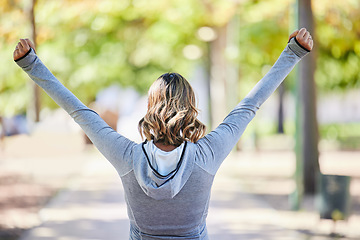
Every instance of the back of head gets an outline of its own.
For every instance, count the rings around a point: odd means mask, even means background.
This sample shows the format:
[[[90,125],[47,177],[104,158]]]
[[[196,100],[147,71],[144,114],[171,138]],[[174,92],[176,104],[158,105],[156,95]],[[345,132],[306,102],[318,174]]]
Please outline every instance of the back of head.
[[[140,134],[148,140],[153,140],[156,142],[160,142],[166,145],[172,145],[179,146],[182,142],[187,141],[195,142],[203,136],[205,132],[205,125],[200,122],[197,118],[198,114],[198,110],[196,107],[196,102],[195,95],[192,88],[186,79],[177,73],[166,73],[159,77],[151,86],[148,93],[148,109],[146,115],[139,121],[139,128]]]

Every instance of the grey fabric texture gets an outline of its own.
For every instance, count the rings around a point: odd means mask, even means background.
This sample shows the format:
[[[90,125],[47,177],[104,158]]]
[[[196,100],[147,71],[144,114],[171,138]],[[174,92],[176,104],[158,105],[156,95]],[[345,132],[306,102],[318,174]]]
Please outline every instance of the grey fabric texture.
[[[298,43],[295,39],[295,37],[291,38],[288,44],[288,46],[297,56],[301,57],[307,54],[307,53],[311,51],[309,51],[302,47],[299,47]]]
[[[124,189],[130,223],[130,239],[138,240],[163,239],[208,239],[206,224],[211,188],[214,177],[221,164],[233,148],[249,123],[254,117],[257,111],[264,102],[276,89],[299,61],[308,53],[294,42],[290,41],[276,62],[267,74],[263,77],[243,100],[233,109],[219,126],[195,143],[187,142],[183,150],[183,154],[176,170],[165,176],[159,175],[150,165],[141,143],[135,143],[112,129],[101,119],[97,113],[87,107],[56,79],[37,56],[33,50],[24,58],[16,63],[61,107],[78,123],[97,148],[115,168],[121,178]]]

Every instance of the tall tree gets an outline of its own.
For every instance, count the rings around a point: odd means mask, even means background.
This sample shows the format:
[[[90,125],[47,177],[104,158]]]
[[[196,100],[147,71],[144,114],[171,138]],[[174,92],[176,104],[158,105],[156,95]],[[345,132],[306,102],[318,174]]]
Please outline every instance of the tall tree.
[[[40,106],[41,108],[40,99],[40,87],[38,86],[33,82],[32,81],[33,95],[33,100],[31,108],[33,119],[36,123],[40,121]],[[31,24],[31,34],[33,42],[35,46],[35,49],[37,46],[37,40],[36,42],[37,35],[36,28],[35,13],[34,9],[35,11],[36,0],[31,0],[31,4],[29,8],[29,16]]]
[[[215,126],[221,123],[222,119],[226,116],[226,72],[227,62],[225,56],[225,52],[227,40],[226,38],[227,34],[227,25],[222,26],[218,28],[218,37],[211,43],[210,48],[210,60],[211,64],[210,66],[211,76],[210,80],[211,100],[211,112],[212,114],[211,119],[211,123]]]
[[[278,93],[279,98],[278,115],[278,123],[277,132],[281,134],[285,133],[284,132],[284,99],[285,89],[284,82],[279,86]]]
[[[301,146],[301,154],[303,168],[302,172],[303,174],[304,194],[314,194],[316,189],[316,179],[319,172],[319,163],[318,159],[319,155],[318,148],[318,127],[316,111],[316,87],[314,79],[315,68],[315,61],[316,53],[315,55],[316,46],[314,52],[305,57],[301,62],[299,66],[299,72],[298,70],[300,84],[299,92],[300,109],[301,139],[300,148]],[[315,33],[315,28],[311,4],[311,0],[298,0],[299,22],[299,27],[306,27],[311,34]]]

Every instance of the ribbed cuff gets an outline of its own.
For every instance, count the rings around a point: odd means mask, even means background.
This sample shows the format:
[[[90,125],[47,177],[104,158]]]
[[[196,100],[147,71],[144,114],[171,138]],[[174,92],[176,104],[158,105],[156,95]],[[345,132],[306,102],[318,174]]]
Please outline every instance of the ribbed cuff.
[[[288,46],[297,56],[301,58],[308,54],[310,51],[305,48],[297,41],[295,37],[292,37],[288,43]]]
[[[30,50],[22,57],[14,61],[21,67],[24,68],[28,66],[35,61],[36,57],[35,51],[31,48],[30,49]]]

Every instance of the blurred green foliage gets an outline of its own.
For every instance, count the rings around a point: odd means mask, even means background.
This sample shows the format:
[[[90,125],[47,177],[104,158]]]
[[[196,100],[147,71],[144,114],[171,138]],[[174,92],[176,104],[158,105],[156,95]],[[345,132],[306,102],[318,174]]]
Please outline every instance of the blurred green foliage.
[[[329,90],[345,90],[349,88],[360,87],[360,2],[357,0],[349,0],[345,1],[333,1],[325,7],[321,5],[320,1],[314,1],[316,13],[317,27],[318,59],[318,66],[315,77],[320,89]]]
[[[254,0],[235,1],[225,0],[156,0],[152,1],[140,0],[93,0],[89,1],[71,0],[38,0],[35,11],[36,15],[38,52],[42,60],[60,80],[82,100],[87,104],[94,100],[96,94],[100,89],[115,83],[125,86],[132,86],[144,94],[152,82],[164,72],[173,71],[179,72],[188,77],[193,68],[202,59],[190,60],[183,55],[183,49],[188,45],[196,45],[205,52],[207,45],[197,37],[197,32],[200,27],[207,26],[216,27],[226,25],[236,13],[240,22],[239,54],[232,58],[240,67],[241,88],[245,94],[255,81],[259,80],[274,62],[286,45],[292,14],[293,1],[285,0],[258,1]],[[360,3],[356,0],[342,1],[336,4],[325,0],[318,0],[313,3],[317,29],[314,34],[317,44],[318,66],[316,73],[316,80],[321,91],[344,90],[360,86]],[[0,65],[0,115],[12,115],[23,112],[31,98],[31,93],[26,75],[12,62],[12,51],[19,37],[29,36],[31,27],[26,12],[31,0],[0,0]],[[43,106],[55,107],[53,101],[43,94]]]
[[[338,146],[337,147],[344,150],[354,150],[359,149],[360,143],[360,123],[356,123],[338,124],[334,123],[332,124],[325,124],[320,126],[319,130],[322,137],[322,139],[332,142],[336,142]]]

